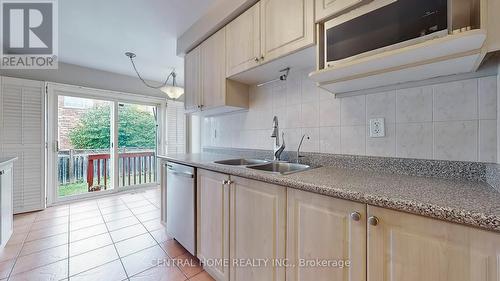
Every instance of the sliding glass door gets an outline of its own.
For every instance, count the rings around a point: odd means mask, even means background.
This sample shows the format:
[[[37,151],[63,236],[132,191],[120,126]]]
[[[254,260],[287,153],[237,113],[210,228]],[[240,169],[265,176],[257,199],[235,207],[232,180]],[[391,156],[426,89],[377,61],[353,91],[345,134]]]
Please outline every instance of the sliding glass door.
[[[159,120],[158,111],[159,105],[136,102],[121,102],[117,100],[109,100],[92,97],[94,93],[87,89],[81,92],[61,91],[50,91],[49,97],[48,132],[48,143],[54,143],[54,149],[48,149],[49,172],[48,191],[51,195],[50,202],[81,198],[116,191],[120,189],[157,185],[157,164],[156,157],[159,138],[158,125]]]
[[[122,187],[143,185],[155,183],[157,178],[156,161],[157,132],[156,127],[157,122],[156,117],[156,107],[144,105],[120,103],[118,107],[118,139],[119,171],[118,186]]]
[[[58,184],[57,193],[58,197],[64,197],[106,190],[112,188],[110,183],[113,175],[110,165],[111,123],[110,118],[112,102],[94,99],[66,96],[58,96],[57,121],[58,134],[57,139],[57,170]]]

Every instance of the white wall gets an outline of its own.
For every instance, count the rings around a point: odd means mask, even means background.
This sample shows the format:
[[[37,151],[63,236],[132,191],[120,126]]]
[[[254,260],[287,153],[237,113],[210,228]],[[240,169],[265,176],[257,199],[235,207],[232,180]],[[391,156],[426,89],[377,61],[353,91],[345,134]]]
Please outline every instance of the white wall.
[[[28,79],[42,81],[46,81],[74,85],[92,88],[147,95],[162,97],[166,96],[161,91],[146,87],[137,77],[124,75],[70,64],[59,63],[59,69],[53,70],[10,70],[0,69],[0,75],[5,76]],[[150,82],[158,84],[161,82]]]
[[[307,77],[307,71],[292,74],[287,82],[260,88],[252,88],[250,96],[250,110],[223,116],[205,118],[203,122],[202,145],[207,146],[264,149],[272,149],[271,129],[273,115],[279,116],[280,128],[284,130],[288,150],[295,150],[302,134],[307,134],[312,138],[304,142],[304,151],[328,153],[430,159],[497,162],[497,97],[498,75],[491,76],[383,92],[335,99],[333,95],[316,87]],[[385,117],[386,127],[386,138],[369,138],[368,133],[368,119]]]

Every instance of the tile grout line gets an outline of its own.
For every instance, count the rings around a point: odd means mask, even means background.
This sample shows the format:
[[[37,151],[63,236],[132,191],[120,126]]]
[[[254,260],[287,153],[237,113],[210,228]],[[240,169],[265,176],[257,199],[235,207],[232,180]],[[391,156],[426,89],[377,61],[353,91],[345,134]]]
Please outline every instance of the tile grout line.
[[[120,261],[120,265],[121,264],[126,276],[125,280],[128,280],[129,278],[128,272],[127,271],[125,267],[118,251],[115,243],[112,236],[111,235],[108,227],[105,221],[104,220],[104,216],[102,214],[101,209],[99,205],[96,200],[96,202],[97,206],[103,220],[106,228],[108,232],[107,232],[111,240],[119,261]]]
[[[37,213],[34,220],[30,223],[30,226],[26,236],[20,244],[21,244],[21,248],[20,248],[18,253],[17,253],[11,268],[7,277],[6,280],[10,280],[12,274],[15,266],[17,263],[19,257],[24,246],[25,242],[29,235],[29,234],[31,231],[32,226],[39,214]]]

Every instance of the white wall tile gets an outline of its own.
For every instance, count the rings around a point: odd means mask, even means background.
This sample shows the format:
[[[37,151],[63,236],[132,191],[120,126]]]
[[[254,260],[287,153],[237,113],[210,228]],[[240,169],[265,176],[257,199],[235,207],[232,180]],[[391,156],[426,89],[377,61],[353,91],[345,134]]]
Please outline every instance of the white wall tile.
[[[405,89],[398,90],[396,94],[396,119],[398,123],[413,122],[428,122],[432,121],[433,101],[433,92],[432,87],[428,86],[429,87],[424,87]]]
[[[321,88],[318,88],[319,92],[319,99],[322,100],[331,98],[335,98],[335,95]]]
[[[304,139],[302,146],[302,151],[309,152],[319,152],[320,150],[320,135],[319,128],[317,127],[315,128],[303,128],[301,132],[301,137],[300,135],[299,141],[300,143],[300,139],[304,134],[308,136],[309,136],[310,139]],[[297,146],[291,147],[291,150],[296,151],[298,147],[298,144]]]
[[[377,138],[373,138],[369,136],[369,126],[366,126],[366,137],[367,135],[366,144],[366,154],[370,156],[394,157],[396,153],[396,146],[395,123],[385,123],[385,137]]]
[[[349,126],[341,127],[341,153],[344,154],[361,155],[365,155],[366,151],[366,125],[359,125],[357,126]]]
[[[290,76],[286,82],[286,87],[287,91],[286,98],[286,102],[287,106],[293,105],[300,104],[302,100],[301,85],[301,81],[298,77],[290,75]]]
[[[283,83],[279,83],[279,84],[272,88],[273,102],[273,107],[274,109],[278,108],[282,108],[286,107],[286,105],[287,89],[286,84]]]
[[[319,94],[319,88],[317,87],[315,82],[309,79],[304,79],[302,82],[302,89],[301,93],[302,97],[302,103],[314,102],[318,102],[320,97]],[[308,75],[305,72],[304,75]]]
[[[328,153],[337,154],[341,153],[341,149],[340,145],[341,141],[341,131],[340,127],[320,127],[320,152],[324,153]]]
[[[340,118],[341,110],[340,99],[335,98],[332,96],[327,99],[321,100],[319,107],[319,114],[320,124],[319,122],[320,127],[340,126],[340,122],[341,116]]]
[[[314,102],[302,103],[301,114],[301,126],[306,128],[317,127],[319,126],[320,111],[319,102]]]
[[[434,92],[433,111],[434,121],[447,121],[470,120],[474,120],[478,118],[477,106],[478,94],[478,83],[477,79],[468,80],[448,83],[447,83],[434,86]]]
[[[254,86],[253,88],[252,86],[250,91],[249,98],[249,107],[252,109],[258,110],[271,109],[273,106],[273,92],[271,87],[267,86],[260,87],[258,88]]]
[[[487,162],[494,163],[497,161],[497,130],[496,132],[497,124],[497,120],[479,120],[479,161],[483,162]]]
[[[341,126],[347,126],[362,125],[366,124],[366,96],[363,95],[359,96],[355,96],[351,97],[341,98]]]
[[[490,77],[479,78],[479,119],[497,119],[497,76],[492,76]]]
[[[368,120],[372,118],[384,118],[386,123],[394,123],[395,121],[396,100],[395,99],[395,91],[390,91],[392,92],[387,92],[375,94],[371,94],[366,96],[366,112],[367,124],[369,123]]]
[[[300,141],[302,130],[299,128],[296,128],[292,129],[284,129],[283,131],[285,134],[285,140],[286,150],[288,151],[292,151],[296,150]]]
[[[434,123],[434,159],[447,160],[472,161],[478,161],[478,121],[451,121],[449,122],[438,122]]]
[[[396,124],[396,156],[404,158],[432,159],[433,153],[433,126],[432,122],[426,122],[424,123],[400,123]]]
[[[296,105],[287,106],[286,111],[286,117],[284,125],[283,129],[284,128],[299,128],[302,126],[301,121],[301,113],[302,107],[301,109],[301,104],[294,104]]]

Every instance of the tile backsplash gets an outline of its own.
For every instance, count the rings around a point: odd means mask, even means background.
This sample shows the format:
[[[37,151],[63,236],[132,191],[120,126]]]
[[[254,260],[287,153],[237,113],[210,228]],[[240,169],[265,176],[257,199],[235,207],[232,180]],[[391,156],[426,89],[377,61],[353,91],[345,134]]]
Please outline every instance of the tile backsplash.
[[[484,77],[406,89],[402,89],[378,93],[339,98],[317,87],[307,77],[308,70],[292,73],[287,81],[258,88],[252,87],[250,95],[250,110],[220,116],[204,118],[202,126],[202,147],[217,147],[263,149],[271,149],[273,141],[270,137],[273,116],[278,116],[285,138],[287,150],[296,150],[302,134],[306,134],[311,137],[303,143],[303,150],[309,152],[428,159],[491,162],[497,162],[497,76]],[[384,118],[386,137],[382,138],[370,138],[368,124],[370,118]]]

